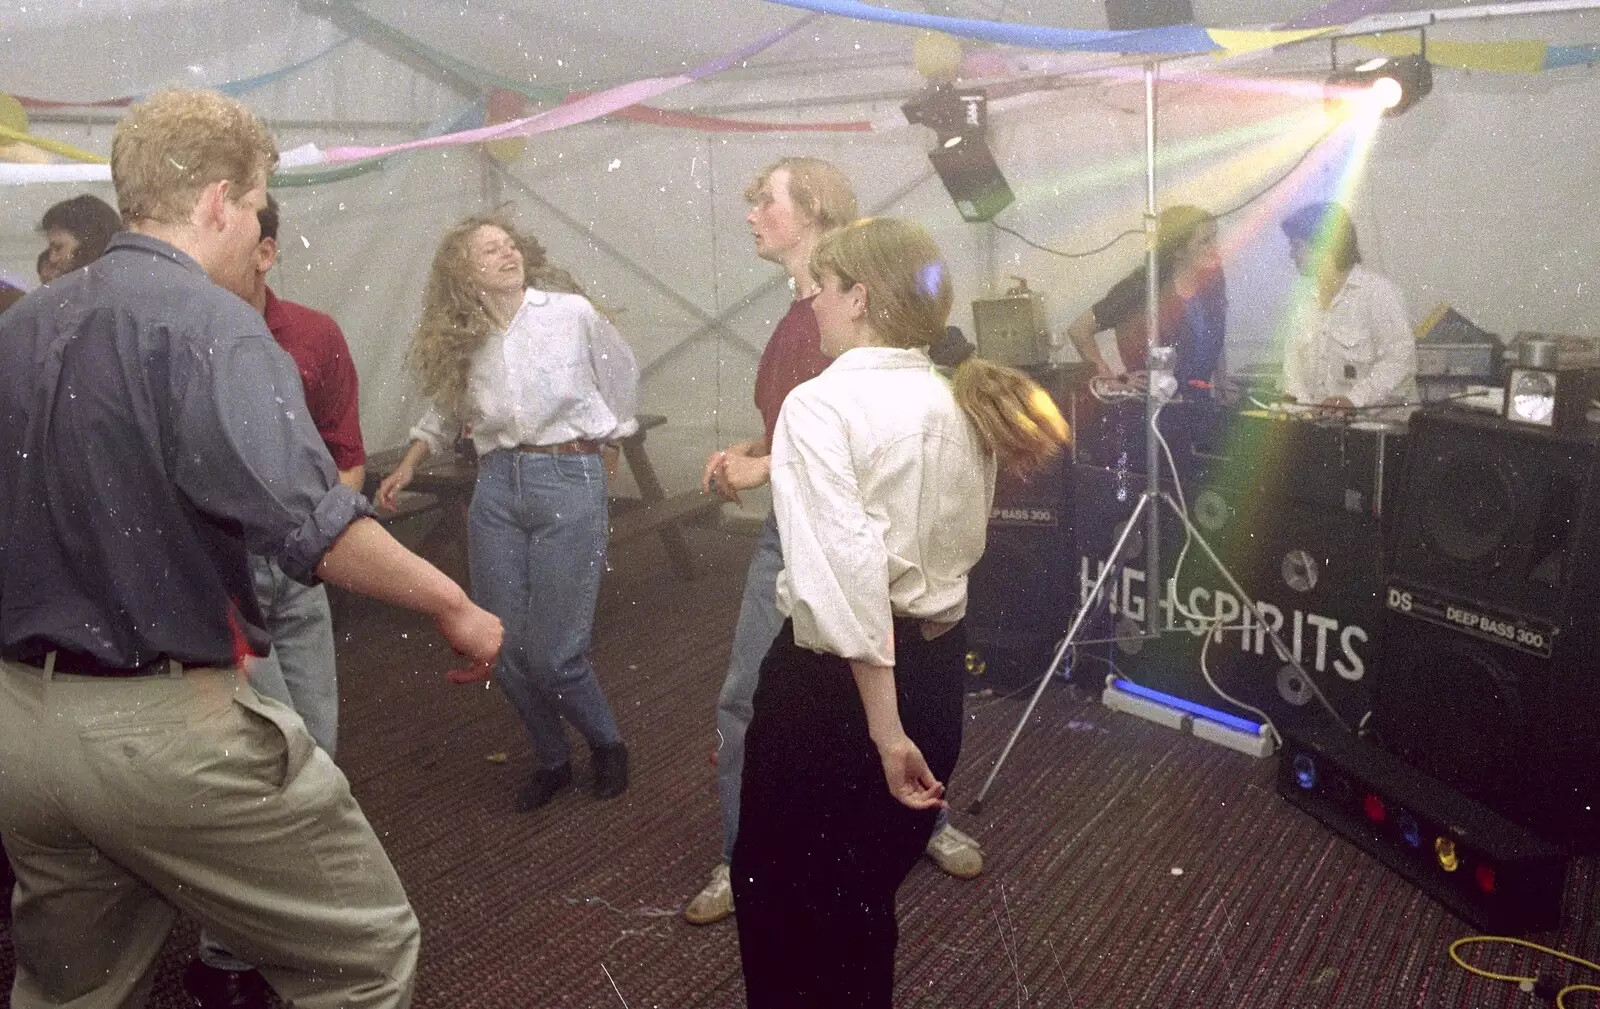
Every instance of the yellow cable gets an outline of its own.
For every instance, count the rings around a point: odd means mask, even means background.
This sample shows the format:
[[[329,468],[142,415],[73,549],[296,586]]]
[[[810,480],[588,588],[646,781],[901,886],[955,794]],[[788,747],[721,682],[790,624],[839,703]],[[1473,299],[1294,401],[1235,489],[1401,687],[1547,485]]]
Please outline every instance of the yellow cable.
[[[1496,936],[1468,936],[1456,940],[1449,946],[1449,955],[1456,964],[1472,974],[1490,979],[1530,985],[1536,984],[1539,979],[1533,976],[1501,974],[1480,968],[1466,962],[1458,952],[1459,948],[1470,944],[1487,943],[1502,943],[1529,949],[1600,972],[1600,965],[1572,954],[1514,937]],[[1556,1009],[1569,1009],[1564,998],[1569,993],[1579,991],[1600,992],[1600,986],[1579,983],[1567,985],[1558,992],[1555,1001]]]

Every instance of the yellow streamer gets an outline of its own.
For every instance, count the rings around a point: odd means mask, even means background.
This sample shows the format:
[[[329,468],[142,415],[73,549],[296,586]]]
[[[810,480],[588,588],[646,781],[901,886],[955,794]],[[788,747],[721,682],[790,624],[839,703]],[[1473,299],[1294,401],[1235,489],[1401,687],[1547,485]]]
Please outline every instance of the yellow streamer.
[[[1458,42],[1430,39],[1427,45],[1427,59],[1430,64],[1460,69],[1518,73],[1538,73],[1545,69],[1547,43],[1535,40],[1526,40],[1503,42]],[[1414,34],[1386,34],[1352,37],[1347,40],[1391,56],[1416,55],[1421,53],[1420,39]]]
[[[1338,30],[1335,26],[1314,29],[1292,30],[1243,30],[1207,29],[1212,40],[1225,51],[1215,54],[1220,58],[1242,55],[1331,33]]]
[[[22,143],[70,158],[77,161],[94,164],[107,164],[108,159],[65,143],[45,138],[38,137],[0,125],[0,141],[6,141]]]

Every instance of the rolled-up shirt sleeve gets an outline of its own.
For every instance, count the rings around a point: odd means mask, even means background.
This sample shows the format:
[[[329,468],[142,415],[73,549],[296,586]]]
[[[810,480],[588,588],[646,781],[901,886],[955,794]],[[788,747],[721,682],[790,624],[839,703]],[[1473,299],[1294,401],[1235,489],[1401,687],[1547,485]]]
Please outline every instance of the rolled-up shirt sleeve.
[[[237,526],[249,551],[277,560],[287,575],[309,585],[316,583],[315,569],[326,552],[354,519],[375,513],[364,498],[339,484],[334,464],[312,421],[294,363],[263,328],[257,333],[191,343],[188,358],[172,370],[177,408],[170,461],[175,485],[199,512],[216,521]]]
[[[441,454],[446,450],[453,439],[449,437],[445,420],[436,406],[430,404],[420,420],[410,429],[408,436],[410,440],[424,442],[428,447],[431,454]]]
[[[882,526],[869,515],[857,483],[846,424],[834,408],[807,394],[803,384],[784,403],[775,432],[771,483],[785,566],[779,585],[780,602],[787,604],[797,646],[890,667],[895,655],[889,580],[889,557]]]

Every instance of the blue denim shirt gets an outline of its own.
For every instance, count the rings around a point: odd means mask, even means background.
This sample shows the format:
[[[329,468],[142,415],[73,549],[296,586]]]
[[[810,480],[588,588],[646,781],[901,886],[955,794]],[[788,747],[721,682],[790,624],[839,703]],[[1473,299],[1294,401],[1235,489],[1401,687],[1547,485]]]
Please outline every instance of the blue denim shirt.
[[[30,659],[55,646],[85,653],[113,667],[135,667],[163,656],[194,664],[234,665],[243,646],[264,655],[270,645],[254,592],[247,551],[271,557],[292,577],[310,584],[322,556],[353,519],[372,512],[365,499],[338,484],[336,471],[308,413],[295,366],[250,305],[214,284],[192,258],[160,240],[125,232],[114,239],[101,259],[34,292],[0,317],[0,653]]]

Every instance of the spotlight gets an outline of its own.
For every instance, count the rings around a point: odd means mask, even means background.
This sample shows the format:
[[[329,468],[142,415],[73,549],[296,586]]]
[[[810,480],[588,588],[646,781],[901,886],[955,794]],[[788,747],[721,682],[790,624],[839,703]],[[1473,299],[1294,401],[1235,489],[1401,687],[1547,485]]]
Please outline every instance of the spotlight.
[[[1366,104],[1386,116],[1397,116],[1408,110],[1430,92],[1433,84],[1431,65],[1421,56],[1408,55],[1399,57],[1371,59],[1352,68],[1337,71],[1326,80],[1329,98]]]
[[[1301,753],[1294,756],[1293,761],[1293,767],[1296,784],[1301,788],[1309,790],[1315,788],[1317,781],[1317,777],[1315,763],[1309,755]]]
[[[1460,860],[1454,840],[1440,835],[1435,840],[1434,848],[1437,861],[1440,867],[1446,872],[1456,872],[1461,866]]]
[[[935,85],[902,106],[902,111],[909,123],[929,126],[936,134],[937,144],[929,159],[965,221],[987,222],[1013,201],[1014,197],[986,142],[987,122],[987,98],[983,90],[960,90],[944,85]]]

